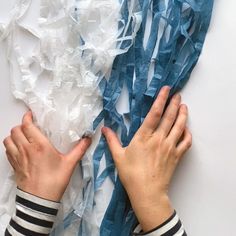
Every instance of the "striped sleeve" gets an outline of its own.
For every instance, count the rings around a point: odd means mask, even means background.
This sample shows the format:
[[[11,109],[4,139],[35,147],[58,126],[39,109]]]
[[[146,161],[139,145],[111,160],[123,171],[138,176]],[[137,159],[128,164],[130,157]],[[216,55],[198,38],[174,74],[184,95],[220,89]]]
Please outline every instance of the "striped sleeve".
[[[44,199],[38,197],[25,192],[17,188],[16,199],[16,211],[11,219],[9,224],[5,232],[5,236],[42,236],[49,235],[56,219],[56,216],[60,206],[60,203],[51,201]]]
[[[142,231],[140,225],[136,227],[136,228],[133,234],[135,236],[141,235],[150,236],[187,236],[187,235],[179,218],[175,211],[172,216],[167,220],[159,226],[152,230],[148,232],[142,233]]]

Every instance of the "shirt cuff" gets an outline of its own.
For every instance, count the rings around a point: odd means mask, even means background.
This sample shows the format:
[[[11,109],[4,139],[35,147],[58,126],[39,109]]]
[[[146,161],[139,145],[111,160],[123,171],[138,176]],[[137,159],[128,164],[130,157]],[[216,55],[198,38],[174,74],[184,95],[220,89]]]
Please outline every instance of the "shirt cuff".
[[[187,235],[179,218],[175,211],[172,216],[163,223],[157,227],[147,232],[143,233],[141,228],[139,224],[134,231],[133,235],[137,235],[156,236],[163,236],[161,235],[170,236],[187,236]]]
[[[4,236],[13,235],[36,235],[38,236],[49,235],[56,219],[56,216],[60,207],[60,202],[55,202],[38,197],[23,191],[17,188],[16,197],[16,211],[14,215],[11,219]]]

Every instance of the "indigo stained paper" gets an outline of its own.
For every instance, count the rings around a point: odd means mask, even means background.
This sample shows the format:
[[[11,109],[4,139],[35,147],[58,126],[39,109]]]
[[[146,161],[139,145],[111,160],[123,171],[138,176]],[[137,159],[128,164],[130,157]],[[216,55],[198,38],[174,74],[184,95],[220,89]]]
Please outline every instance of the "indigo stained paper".
[[[103,110],[95,121],[94,126],[96,127],[101,120],[104,119],[104,124],[121,133],[121,139],[124,146],[128,145],[133,136],[142,123],[153,102],[162,86],[167,85],[171,86],[171,96],[182,88],[188,80],[193,69],[197,62],[201,52],[210,21],[213,7],[213,0],[149,0],[145,1],[139,1],[142,13],[142,23],[133,45],[126,54],[120,55],[116,58],[114,62],[110,79],[108,81],[104,80],[99,84],[103,92]],[[101,186],[106,177],[109,177],[115,184],[112,198],[101,225],[100,232],[101,236],[129,236],[138,223],[129,201],[127,194],[118,177],[115,179],[115,167],[106,142],[102,136],[100,142],[94,154],[94,167],[95,191]],[[129,113],[125,114],[119,114],[116,108],[117,102],[124,86],[128,89],[129,97]],[[106,168],[101,175],[97,175],[98,166],[103,154],[105,154],[106,162]],[[126,2],[124,14],[128,15],[129,0],[123,2]],[[125,121],[129,120],[129,127],[126,126]],[[151,25],[147,24],[151,19]]]

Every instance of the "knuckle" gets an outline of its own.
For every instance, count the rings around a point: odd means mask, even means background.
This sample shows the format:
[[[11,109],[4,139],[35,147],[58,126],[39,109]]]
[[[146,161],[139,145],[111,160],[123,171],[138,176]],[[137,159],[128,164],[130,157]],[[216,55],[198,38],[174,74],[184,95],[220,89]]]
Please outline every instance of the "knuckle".
[[[8,150],[7,149],[5,153],[8,158],[10,155]]]
[[[18,145],[18,148],[17,146],[19,153],[24,155],[26,150],[28,149],[28,145],[26,144],[22,145]]]
[[[178,109],[180,102],[180,100],[176,98],[175,97],[172,101],[173,106],[177,107]]]
[[[17,128],[15,127],[11,129],[11,134],[15,134]]]
[[[84,143],[83,145],[81,145],[80,151],[80,155],[84,155],[87,149],[87,147]]]
[[[12,161],[9,155],[6,155],[7,157],[8,162],[10,163],[13,168]]]
[[[164,93],[160,93],[158,96],[158,98],[161,103],[165,102],[166,98],[165,99],[165,94]]]
[[[8,144],[9,138],[10,137],[8,137],[4,139],[3,142],[4,146],[6,146]]]
[[[163,143],[161,145],[163,146],[163,150],[165,150],[165,151],[168,155],[172,155],[175,151],[175,146],[173,142],[171,140],[167,139],[164,141],[163,139]]]
[[[6,151],[6,156],[8,160],[11,165],[14,163],[14,160],[8,151]]]
[[[18,133],[21,128],[21,126],[17,126],[11,129],[11,134],[13,134],[13,135],[17,133],[17,131]]]
[[[178,123],[180,124],[176,124],[176,128],[177,132],[178,132],[180,133],[184,131],[185,125],[182,123]]]
[[[190,144],[191,146],[192,144],[192,134],[190,132],[188,135],[188,140]]]
[[[156,142],[158,145],[162,145],[164,141],[164,137],[163,132],[160,132],[155,135],[156,137],[155,138]],[[142,143],[142,140],[141,141]]]
[[[168,153],[172,155],[175,153],[175,149],[174,145],[170,144],[168,146]]]
[[[27,118],[27,114],[26,112],[23,116],[23,120],[24,122]]]
[[[32,147],[33,147],[33,151],[40,153],[41,153],[45,150],[45,146],[43,142],[39,143],[35,143]]]
[[[108,144],[111,144],[113,139],[112,140],[112,136],[111,135],[107,135],[106,140]],[[83,146],[85,145],[80,145]]]
[[[192,145],[192,140],[190,139],[186,141],[186,148],[189,149]]]
[[[158,108],[160,107],[155,106],[154,107],[153,112],[152,110],[153,116],[155,116],[156,118],[160,118],[162,114],[160,109]]]
[[[189,147],[193,146],[192,145],[192,137],[190,137],[189,143]]]
[[[174,163],[177,165],[181,159],[181,156],[176,153],[174,155]]]
[[[166,118],[168,121],[172,121],[176,119],[176,115],[172,113],[168,113],[166,116]]]
[[[154,103],[153,107],[157,107],[156,108],[164,106],[164,105],[166,102],[167,98],[165,93],[162,93],[160,92],[157,98]]]
[[[181,99],[181,95],[177,93],[177,94],[174,95],[171,100],[174,104],[179,104]]]
[[[23,131],[26,131],[30,128],[30,124],[28,123],[23,123],[22,126],[21,126]]]

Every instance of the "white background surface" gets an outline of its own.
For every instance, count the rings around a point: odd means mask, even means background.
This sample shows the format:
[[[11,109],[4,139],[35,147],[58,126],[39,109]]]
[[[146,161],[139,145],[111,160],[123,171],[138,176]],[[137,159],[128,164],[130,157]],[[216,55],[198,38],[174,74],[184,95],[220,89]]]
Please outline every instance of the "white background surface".
[[[189,126],[193,134],[193,145],[192,149],[183,161],[177,171],[170,192],[174,207],[176,208],[182,220],[189,235],[194,236],[204,235],[205,236],[234,236],[236,220],[235,214],[236,210],[236,94],[236,61],[235,57],[236,53],[236,18],[235,14],[236,4],[235,0],[215,0],[215,4],[211,26],[206,41],[203,52],[198,64],[193,73],[189,82],[182,93],[184,102],[188,104],[190,112]],[[22,114],[26,108],[20,103],[15,101],[10,92],[9,74],[8,68],[3,49],[4,45],[0,44],[0,129],[0,141],[9,134],[10,129],[21,121]],[[2,194],[1,189],[2,184],[10,168],[6,160],[2,143],[0,143],[0,194]],[[7,16],[12,0],[5,3],[1,0],[0,20]]]

